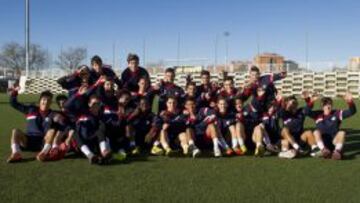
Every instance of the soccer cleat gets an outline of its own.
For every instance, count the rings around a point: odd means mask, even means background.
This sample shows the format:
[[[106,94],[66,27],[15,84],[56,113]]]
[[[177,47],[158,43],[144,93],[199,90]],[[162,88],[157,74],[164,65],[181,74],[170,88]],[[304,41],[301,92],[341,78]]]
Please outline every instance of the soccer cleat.
[[[283,151],[278,154],[279,158],[281,158],[292,159],[296,157],[296,153],[295,150],[286,150],[288,151]]]
[[[90,158],[89,159],[89,163],[92,164],[99,164],[100,162],[101,161],[99,156],[95,155]]]
[[[44,162],[49,160],[49,154],[46,154],[42,152],[40,152],[36,157],[37,160],[41,162]]]
[[[244,155],[243,151],[239,148],[233,148],[234,153],[239,156]]]
[[[272,144],[268,144],[266,147],[266,150],[273,154],[279,153],[279,150],[277,146],[276,148],[276,146]]]
[[[131,155],[135,156],[140,154],[140,147],[136,147],[131,151]]]
[[[60,158],[60,149],[58,148],[52,148],[49,153],[49,160],[54,161],[59,160]]]
[[[321,150],[317,147],[315,148],[312,150],[311,149],[310,156],[313,157],[321,157],[322,155],[322,154]]]
[[[59,158],[59,160],[64,158],[67,153],[70,149],[70,146],[69,146],[64,143],[63,143],[61,144],[60,144],[59,148],[60,150],[58,160]]]
[[[322,150],[321,149],[322,157],[326,159],[327,159],[331,158],[331,151],[329,149],[325,148]]]
[[[304,149],[300,148],[296,151],[296,155],[297,154],[301,156],[306,156],[308,153],[308,151],[302,150]]]
[[[22,157],[20,153],[16,152],[17,153],[12,153],[7,160],[7,163],[14,163],[22,161]]]
[[[214,157],[216,157],[217,158],[222,156],[221,150],[217,149],[216,151],[214,148]]]
[[[330,157],[334,160],[341,160],[343,155],[342,156],[342,152],[338,150],[334,150],[332,154],[332,157]]]
[[[243,153],[244,154],[248,153],[246,152],[248,151],[246,146],[245,145],[241,145],[243,146],[240,146],[240,148]]]
[[[165,155],[170,157],[171,156],[175,153],[171,148],[167,148],[166,150],[165,148]]]
[[[195,158],[199,156],[201,152],[200,151],[196,146],[192,145],[191,147],[190,145],[190,150],[192,154],[192,157]]]
[[[234,155],[234,151],[230,148],[227,148],[225,151],[225,152],[227,156],[231,156]]]
[[[164,151],[161,147],[154,145],[151,150],[151,154],[153,155],[157,155],[157,156],[165,154],[164,153]]]
[[[64,151],[67,152],[70,150],[70,146],[64,143],[62,143],[59,145],[60,151]]]
[[[264,156],[265,150],[264,146],[263,145],[259,145],[261,146],[256,147],[254,155],[257,157],[261,157]]]
[[[113,153],[113,158],[116,160],[120,161],[124,161],[127,157],[127,155],[125,151],[123,150],[119,150],[119,152],[114,154]]]

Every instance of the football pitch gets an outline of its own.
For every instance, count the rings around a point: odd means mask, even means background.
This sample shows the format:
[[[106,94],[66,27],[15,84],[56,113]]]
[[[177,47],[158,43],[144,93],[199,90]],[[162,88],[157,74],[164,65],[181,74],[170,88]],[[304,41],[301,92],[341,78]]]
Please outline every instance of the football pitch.
[[[275,156],[260,158],[256,158],[251,155],[242,157],[225,157],[216,159],[211,157],[205,157],[196,159],[181,157],[176,158],[145,156],[130,159],[125,163],[118,163],[107,166],[90,165],[86,159],[72,156],[57,162],[40,163],[34,159],[35,153],[24,153],[26,161],[15,164],[7,164],[6,159],[10,152],[9,138],[12,128],[24,128],[25,120],[23,115],[10,107],[7,94],[0,94],[0,194],[1,202],[137,202],[360,202],[360,113],[344,121],[342,128],[348,132],[345,148],[345,160],[341,161],[326,160],[313,158],[300,158],[292,160],[282,160]],[[19,102],[35,102],[38,96],[19,96]],[[334,105],[339,108],[346,108],[345,103],[339,100]],[[305,127],[312,128],[314,124],[312,120],[307,119]],[[360,108],[360,103],[357,99],[357,107]]]

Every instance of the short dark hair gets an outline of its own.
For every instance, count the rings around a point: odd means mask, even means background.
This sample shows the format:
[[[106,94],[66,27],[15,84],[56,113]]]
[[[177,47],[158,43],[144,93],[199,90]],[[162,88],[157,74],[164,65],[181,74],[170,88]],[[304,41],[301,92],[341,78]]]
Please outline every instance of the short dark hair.
[[[222,96],[218,96],[220,97],[217,97],[217,103],[222,100],[224,100],[227,104],[227,100],[226,97]]]
[[[77,69],[80,70],[84,68],[84,69],[89,70],[89,67],[86,65],[83,64],[79,66],[78,65]]]
[[[142,95],[139,99],[139,103],[141,101],[146,101],[149,105],[150,103],[147,97],[143,96]]]
[[[286,103],[292,100],[298,101],[297,100],[297,98],[293,95],[291,96],[289,96],[285,98],[284,102]]]
[[[225,76],[227,77],[224,77],[223,81],[224,79],[224,83],[226,81],[231,81],[233,84],[234,80],[233,77],[229,76]]]
[[[39,99],[44,98],[42,97],[47,97],[51,99],[52,101],[53,95],[51,92],[52,91],[46,90],[42,92],[41,91]]]
[[[205,75],[210,76],[210,72],[206,70],[202,70],[200,74],[200,76],[201,76]]]
[[[61,103],[59,102],[65,100],[65,101],[69,98],[66,96],[67,95],[61,94],[55,97],[57,98],[55,99],[57,104],[59,105]]]
[[[129,62],[134,60],[138,62],[139,62],[139,59],[138,55],[131,53],[129,53],[127,57],[127,61],[129,64]]]
[[[175,69],[173,68],[167,68],[165,71],[165,73],[170,72],[174,74],[175,74]]]
[[[234,99],[234,101],[238,100],[242,100],[240,101],[244,102],[244,99],[240,96],[236,96]]]
[[[328,105],[332,105],[333,104],[333,100],[329,97],[325,97],[321,99],[321,102],[322,106]]]
[[[127,95],[131,97],[131,92],[125,89],[120,89],[122,90],[118,90],[116,94],[116,97],[119,98],[123,96],[123,95]]]
[[[185,101],[185,104],[190,101],[196,103],[196,101],[194,97],[187,97]]]
[[[93,94],[89,97],[88,102],[89,104],[91,100],[94,99],[100,100],[100,98],[97,94]]]
[[[250,71],[251,72],[256,72],[260,73],[260,71],[258,67],[256,66],[251,66]]]
[[[171,99],[172,99],[177,102],[177,97],[172,95],[171,95],[167,97],[166,102]]]
[[[97,64],[101,66],[103,63],[101,57],[97,55],[96,55],[92,57],[91,60],[91,64]]]
[[[186,83],[186,88],[190,86],[195,86],[196,88],[196,83],[192,81]]]

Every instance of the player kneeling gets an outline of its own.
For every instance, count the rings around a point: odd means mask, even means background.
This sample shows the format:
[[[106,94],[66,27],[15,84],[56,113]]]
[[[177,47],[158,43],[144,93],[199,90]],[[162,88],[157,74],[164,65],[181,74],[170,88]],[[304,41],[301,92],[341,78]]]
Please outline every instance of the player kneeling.
[[[15,87],[12,92],[10,98],[10,105],[17,110],[25,114],[27,122],[26,133],[18,129],[13,129],[11,139],[11,147],[12,153],[7,160],[8,163],[18,162],[22,160],[21,152],[21,148],[25,150],[32,151],[40,151],[36,158],[40,161],[45,161],[51,148],[51,142],[55,135],[55,131],[52,127],[53,117],[54,115],[50,107],[52,100],[53,94],[49,91],[45,91],[40,94],[38,106],[30,105],[25,105],[17,101],[18,87]]]
[[[333,110],[333,103],[332,99],[327,97],[323,98],[321,102],[322,110],[316,111],[310,111],[309,116],[315,120],[316,124],[316,130],[314,131],[314,135],[319,148],[322,150],[324,158],[331,158],[335,160],[341,160],[343,156],[343,147],[345,140],[346,132],[339,129],[343,119],[350,117],[356,113],[356,107],[353,100],[351,93],[346,93],[344,99],[347,103],[349,107],[347,110]]]

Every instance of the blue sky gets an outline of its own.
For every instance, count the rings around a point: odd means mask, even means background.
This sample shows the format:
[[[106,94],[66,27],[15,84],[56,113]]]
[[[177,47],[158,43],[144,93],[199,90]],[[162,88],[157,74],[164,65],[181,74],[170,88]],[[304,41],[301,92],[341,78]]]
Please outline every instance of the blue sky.
[[[360,11],[360,1],[356,0],[219,0],[83,0],[31,0],[31,41],[40,44],[56,57],[60,50],[72,46],[84,46],[88,48],[89,55],[98,54],[104,58],[107,63],[111,64],[113,53],[112,48],[114,41],[116,45],[116,60],[124,64],[127,52],[135,52],[143,57],[143,42],[146,38],[146,62],[156,62],[161,59],[176,59],[178,36],[180,32],[180,58],[208,58],[211,64],[214,60],[215,35],[219,34],[218,53],[218,62],[224,62],[225,56],[225,39],[223,35],[224,31],[230,32],[229,40],[229,59],[251,59],[257,54],[257,39],[259,39],[260,52],[275,52],[283,55],[287,58],[299,61],[305,61],[305,52],[306,32],[308,32],[309,61],[346,61],[352,56],[360,56]],[[24,42],[24,0],[0,0],[0,46],[9,41]]]

